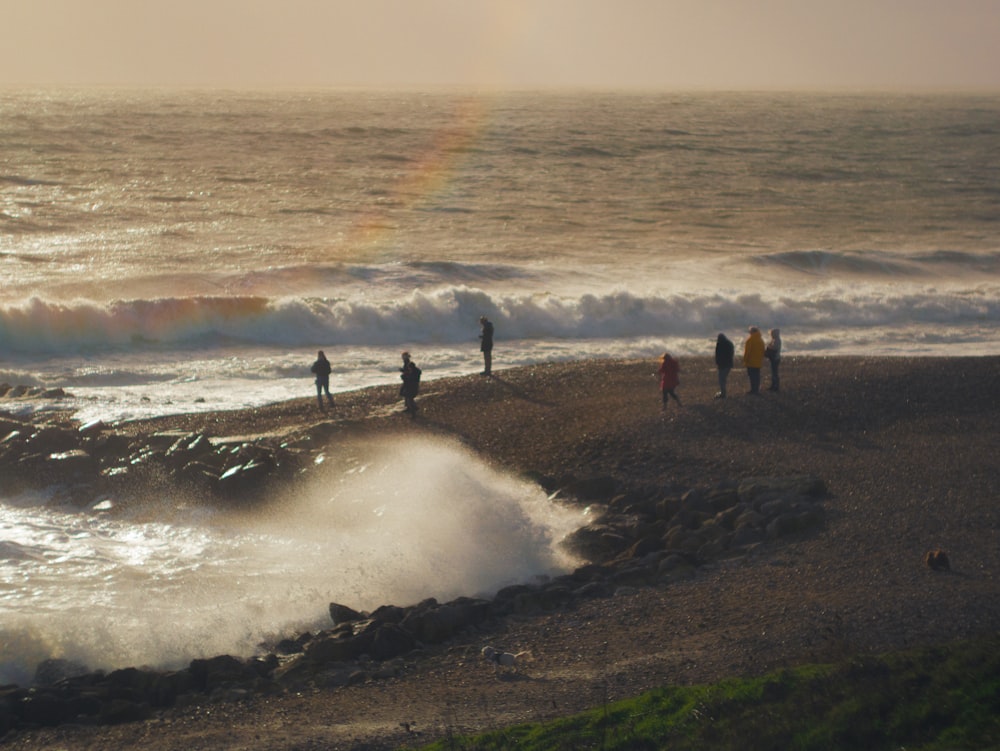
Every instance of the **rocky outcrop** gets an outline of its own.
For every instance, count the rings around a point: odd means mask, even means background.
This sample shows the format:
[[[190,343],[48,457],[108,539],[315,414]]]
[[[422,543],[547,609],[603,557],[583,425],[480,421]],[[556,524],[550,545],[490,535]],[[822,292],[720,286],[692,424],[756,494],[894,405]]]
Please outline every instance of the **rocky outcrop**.
[[[79,426],[68,419],[38,417],[26,420],[0,414],[0,493],[13,494],[30,489],[51,488],[55,502],[86,507],[103,500],[106,507],[127,505],[135,497],[137,487],[153,488],[167,483],[193,496],[226,503],[253,503],[264,499],[278,483],[285,483],[312,464],[315,452],[292,447],[286,438],[236,438],[178,431],[166,431],[130,437],[99,421]]]
[[[745,555],[789,536],[811,534],[823,526],[825,485],[818,478],[803,475],[787,477],[752,477],[704,488],[631,491],[613,477],[535,478],[551,495],[553,502],[587,506],[591,521],[567,537],[564,545],[584,562],[571,574],[504,587],[489,598],[463,597],[443,604],[431,599],[406,607],[387,604],[367,614],[342,603],[329,603],[331,628],[281,639],[248,660],[226,655],[192,661],[186,668],[169,672],[130,668],[104,673],[58,659],[39,664],[32,687],[0,686],[0,735],[12,728],[78,723],[112,723],[142,720],[163,707],[238,699],[249,694],[349,685],[392,677],[405,669],[406,662],[453,640],[477,642],[481,630],[497,619],[573,608],[581,599],[611,596],[640,586],[667,586],[717,559]],[[127,505],[137,486],[148,488],[164,482],[220,503],[250,503],[266,499],[271,489],[294,481],[313,467],[328,438],[328,424],[300,436],[237,438],[174,430],[133,436],[99,422],[81,425],[55,417],[32,421],[0,413],[0,492],[7,494],[31,487],[57,487],[56,499],[87,508]]]
[[[596,519],[570,535],[565,543],[572,552],[592,562],[609,562],[619,568],[659,568],[662,560],[675,557],[697,564],[722,557],[744,554],[763,542],[819,529],[825,520],[821,499],[826,493],[824,484],[818,478],[804,475],[788,477],[755,477],[705,490],[695,489],[661,498],[656,496],[636,497],[618,495],[605,507],[590,507]]]

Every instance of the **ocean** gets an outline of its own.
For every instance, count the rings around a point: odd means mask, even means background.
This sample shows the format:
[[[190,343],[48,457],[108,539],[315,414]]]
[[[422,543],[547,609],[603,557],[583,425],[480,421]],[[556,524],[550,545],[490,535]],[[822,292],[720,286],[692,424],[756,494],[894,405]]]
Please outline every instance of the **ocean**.
[[[718,331],[740,342],[748,325],[781,329],[785,355],[979,355],[1000,353],[1000,95],[906,94],[318,91],[79,90],[0,90],[0,382],[64,389],[81,420],[119,421],[159,414],[248,407],[315,394],[309,367],[319,348],[332,360],[334,391],[398,381],[399,352],[409,349],[427,379],[479,372],[478,318],[485,314],[496,324],[495,368],[593,357],[654,358],[666,349],[680,356],[711,355]],[[170,506],[154,519],[116,519],[49,508],[44,495],[12,498],[0,488],[0,611],[7,676],[24,681],[35,656],[68,656],[98,667],[178,661],[206,651],[246,651],[263,630],[320,620],[324,597],[346,596],[369,606],[386,597],[429,596],[428,580],[402,591],[389,586],[414,560],[373,579],[361,570],[331,585],[330,564],[360,555],[336,535],[318,542],[267,526]],[[553,542],[567,521],[536,513],[537,489],[510,487],[453,446],[438,446],[422,467],[476,466],[476,478],[453,488],[452,472],[415,471],[428,497],[471,496],[484,505],[508,504],[520,524],[486,515],[470,533],[475,540],[520,529],[511,549],[536,551],[530,572],[519,565],[442,587],[455,595],[481,591],[557,567]],[[217,603],[233,579],[270,582],[260,601],[244,596],[235,611]],[[190,629],[157,630],[164,613],[135,606],[153,594],[169,610],[191,612]],[[317,542],[315,560],[282,574],[281,551]],[[342,525],[321,492],[311,507],[318,524]],[[432,556],[432,530],[421,528],[412,556]],[[210,640],[205,629],[228,619],[239,625]],[[301,591],[301,602],[279,618],[290,589]],[[478,571],[474,550],[449,563]],[[377,498],[387,491],[377,482],[355,496]],[[382,525],[387,506],[376,503],[367,518]],[[447,502],[429,514],[439,519],[456,513]],[[354,467],[384,467],[381,452]],[[73,627],[86,614],[87,636]]]

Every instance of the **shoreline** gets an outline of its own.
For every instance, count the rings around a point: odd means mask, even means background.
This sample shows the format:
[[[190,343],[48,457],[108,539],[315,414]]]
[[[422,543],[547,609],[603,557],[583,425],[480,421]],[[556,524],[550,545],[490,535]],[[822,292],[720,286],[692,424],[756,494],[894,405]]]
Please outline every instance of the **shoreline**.
[[[12,748],[41,748],[56,742],[70,749],[141,743],[145,748],[288,748],[321,741],[334,748],[391,748],[409,740],[400,723],[421,729],[425,741],[445,733],[563,714],[665,683],[697,683],[735,675],[754,675],[790,664],[948,641],[1000,629],[1000,553],[995,546],[1000,514],[994,503],[999,485],[1000,358],[785,357],[781,393],[745,397],[745,374],[737,368],[730,376],[731,398],[712,400],[716,385],[711,358],[682,358],[679,394],[685,406],[661,414],[653,361],[592,361],[543,365],[424,382],[416,420],[397,413],[398,388],[390,385],[339,394],[332,421],[322,420],[313,395],[252,410],[164,417],[113,426],[124,435],[200,429],[218,436],[288,435],[314,430],[318,440],[332,441],[392,434],[450,436],[499,467],[532,477],[553,492],[579,481],[614,480],[608,492],[634,500],[762,476],[813,475],[827,486],[821,530],[762,544],[743,555],[710,562],[681,577],[578,602],[556,610],[513,614],[480,625],[434,648],[391,678],[297,695],[250,698],[244,702],[166,710],[149,720],[123,725],[16,732]],[[486,642],[531,651],[535,657],[524,679],[497,679],[477,655]],[[932,572],[921,561],[925,551],[940,547],[948,550],[952,571]]]

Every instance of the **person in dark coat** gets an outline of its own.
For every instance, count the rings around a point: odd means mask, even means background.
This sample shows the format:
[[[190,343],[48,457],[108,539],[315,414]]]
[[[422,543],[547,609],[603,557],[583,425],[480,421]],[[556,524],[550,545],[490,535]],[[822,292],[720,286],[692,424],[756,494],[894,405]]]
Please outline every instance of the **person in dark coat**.
[[[415,398],[418,393],[421,374],[421,370],[411,359],[410,353],[403,351],[402,356],[403,366],[400,368],[402,384],[400,391],[400,395],[404,398],[405,404],[405,409],[411,416],[415,416],[418,408],[415,402]]]
[[[719,391],[714,398],[726,398],[726,389],[728,376],[734,365],[735,346],[733,342],[727,338],[725,334],[720,332],[717,337],[715,351],[715,361],[718,372]]]
[[[484,369],[482,375],[491,376],[492,352],[493,347],[494,325],[485,315],[480,317],[479,322],[481,326],[481,333],[479,338],[481,339],[481,350],[484,360]]]
[[[319,350],[316,360],[311,367],[311,371],[315,376],[315,380],[318,404],[320,409],[325,409],[322,396],[324,391],[330,408],[334,407],[334,401],[330,391],[330,375],[332,371],[332,367],[324,352]]]

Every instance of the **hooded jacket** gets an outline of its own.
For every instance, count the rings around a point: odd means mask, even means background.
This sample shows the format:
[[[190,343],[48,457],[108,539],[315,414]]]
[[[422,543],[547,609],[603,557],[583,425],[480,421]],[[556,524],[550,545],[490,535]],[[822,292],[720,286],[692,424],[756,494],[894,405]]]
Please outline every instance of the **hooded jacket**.
[[[679,371],[680,369],[678,360],[666,354],[662,359],[659,371],[661,378],[660,386],[662,390],[674,390],[679,384]]]
[[[745,368],[762,368],[764,360],[764,354],[766,346],[761,333],[759,330],[753,330],[745,341],[743,359]]]

